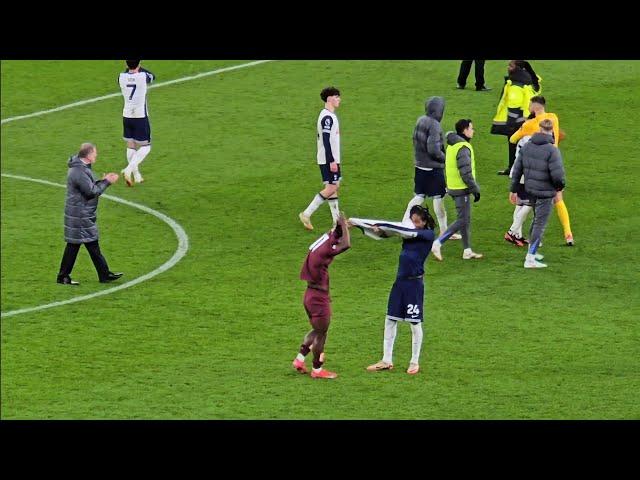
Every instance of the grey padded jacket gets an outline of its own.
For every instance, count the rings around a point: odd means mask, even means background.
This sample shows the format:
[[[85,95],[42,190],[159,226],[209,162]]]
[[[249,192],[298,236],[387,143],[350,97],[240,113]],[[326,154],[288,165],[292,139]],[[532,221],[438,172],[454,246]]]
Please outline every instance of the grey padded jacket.
[[[442,130],[440,123],[443,117],[445,104],[444,98],[435,96],[426,100],[425,105],[425,110],[426,114],[418,118],[413,134],[414,156],[416,166],[423,168],[438,168],[443,169],[445,164],[444,142]]]
[[[77,156],[72,156],[68,163],[69,168],[67,178],[67,188],[64,219],[64,233],[65,241],[69,243],[88,243],[98,240],[99,236],[96,220],[96,214],[99,196],[103,193],[110,184],[107,180],[98,180],[91,169],[90,165],[86,164]]]
[[[545,198],[554,197],[557,191],[565,188],[565,173],[562,159],[559,149],[553,145],[553,136],[538,132],[533,135],[530,140],[520,149],[512,170],[511,192],[515,192],[521,176],[524,173],[524,187],[526,192],[536,197]]]

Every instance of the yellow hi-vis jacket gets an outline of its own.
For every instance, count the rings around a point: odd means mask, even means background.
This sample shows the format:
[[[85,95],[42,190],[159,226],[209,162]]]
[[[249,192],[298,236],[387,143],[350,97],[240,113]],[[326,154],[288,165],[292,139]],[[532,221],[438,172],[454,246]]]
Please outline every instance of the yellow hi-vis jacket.
[[[503,89],[503,93],[497,108],[496,114],[493,119],[492,133],[509,135],[513,134],[513,130],[502,132],[505,125],[511,125],[520,124],[525,121],[530,114],[529,107],[531,97],[541,94],[542,89],[535,91],[532,84],[519,85],[513,84],[512,80],[508,79],[505,84]],[[543,80],[538,76],[539,83]]]
[[[463,190],[470,187],[462,180],[457,164],[457,156],[458,152],[462,147],[466,147],[470,150],[471,156],[471,172],[474,179],[476,178],[475,171],[475,167],[474,150],[470,143],[463,141],[447,146],[445,160],[446,188],[454,190]]]

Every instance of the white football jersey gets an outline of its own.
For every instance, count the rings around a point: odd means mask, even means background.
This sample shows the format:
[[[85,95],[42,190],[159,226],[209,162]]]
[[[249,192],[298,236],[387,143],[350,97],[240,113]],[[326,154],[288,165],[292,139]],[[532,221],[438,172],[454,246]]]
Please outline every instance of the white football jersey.
[[[330,153],[336,163],[340,165],[340,138],[338,117],[336,115],[325,108],[319,114],[317,125],[317,164],[327,164],[327,153]],[[323,133],[329,133],[330,152],[327,152],[324,145],[323,137]]]
[[[521,138],[517,144],[516,149],[516,159],[521,149],[526,143],[528,143],[531,138],[531,136],[525,136]],[[524,185],[524,174],[521,175],[520,183]],[[509,177],[511,178],[512,177],[511,172],[510,173]]]
[[[150,72],[142,70],[136,73],[124,72],[119,75],[119,83],[124,100],[123,117],[130,118],[144,118],[148,116],[146,101],[147,87],[154,79],[154,75]]]

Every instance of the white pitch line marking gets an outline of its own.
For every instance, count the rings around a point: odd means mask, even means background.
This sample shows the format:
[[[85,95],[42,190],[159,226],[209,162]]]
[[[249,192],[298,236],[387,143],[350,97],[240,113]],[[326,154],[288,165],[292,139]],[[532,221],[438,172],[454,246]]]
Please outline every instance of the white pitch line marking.
[[[146,206],[117,197],[104,194],[101,197],[136,208],[154,216],[166,223],[172,228],[178,239],[178,248],[172,257],[166,262],[154,270],[148,273],[123,284],[108,289],[69,299],[38,306],[19,309],[0,313],[0,317],[3,318],[25,313],[37,311],[69,304],[91,299],[100,296],[109,294],[135,285],[150,279],[171,268],[185,256],[189,247],[189,240],[185,231],[176,221],[164,214]],[[24,176],[2,173],[1,175],[5,177],[34,182],[57,187],[66,188],[66,185],[56,183],[48,181]]]

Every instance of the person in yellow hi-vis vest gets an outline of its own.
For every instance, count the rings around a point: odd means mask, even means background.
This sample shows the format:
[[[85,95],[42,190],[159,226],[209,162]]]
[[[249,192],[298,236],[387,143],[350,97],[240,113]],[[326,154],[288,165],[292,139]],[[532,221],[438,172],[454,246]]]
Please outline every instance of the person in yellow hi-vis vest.
[[[447,193],[454,198],[458,216],[456,221],[449,226],[445,232],[433,242],[431,250],[437,260],[442,261],[441,247],[451,236],[455,232],[460,231],[464,248],[462,258],[465,260],[482,258],[483,255],[472,251],[470,237],[471,207],[470,195],[474,196],[474,203],[480,201],[480,189],[476,181],[474,151],[470,142],[475,132],[471,119],[462,119],[455,123],[455,132],[449,132],[446,137],[448,145],[445,156],[445,172]]]
[[[508,65],[508,74],[505,78],[505,83],[500,101],[498,105],[496,114],[494,117],[491,129],[491,134],[504,135],[510,137],[521,127],[529,115],[529,104],[532,97],[541,93],[540,83],[542,79],[534,71],[529,62],[522,60],[511,60]],[[515,160],[516,145],[508,142],[508,168],[498,171],[498,175],[509,175],[511,169]]]
[[[546,119],[552,120],[554,145],[558,147],[560,141],[564,139],[564,132],[560,129],[558,116],[551,112],[546,112],[546,99],[542,96],[536,96],[531,98],[529,109],[534,117],[527,120],[509,139],[512,144],[522,145],[527,142],[530,137],[539,131],[540,123]],[[518,193],[518,203],[515,208],[514,215],[514,223],[504,236],[505,240],[523,247],[525,242],[522,236],[522,225],[532,208],[528,202],[527,194],[523,190],[524,180],[521,180]],[[569,213],[563,198],[563,191],[557,191],[554,200],[555,209],[563,229],[564,238],[568,246],[574,246],[574,241],[570,223]]]

